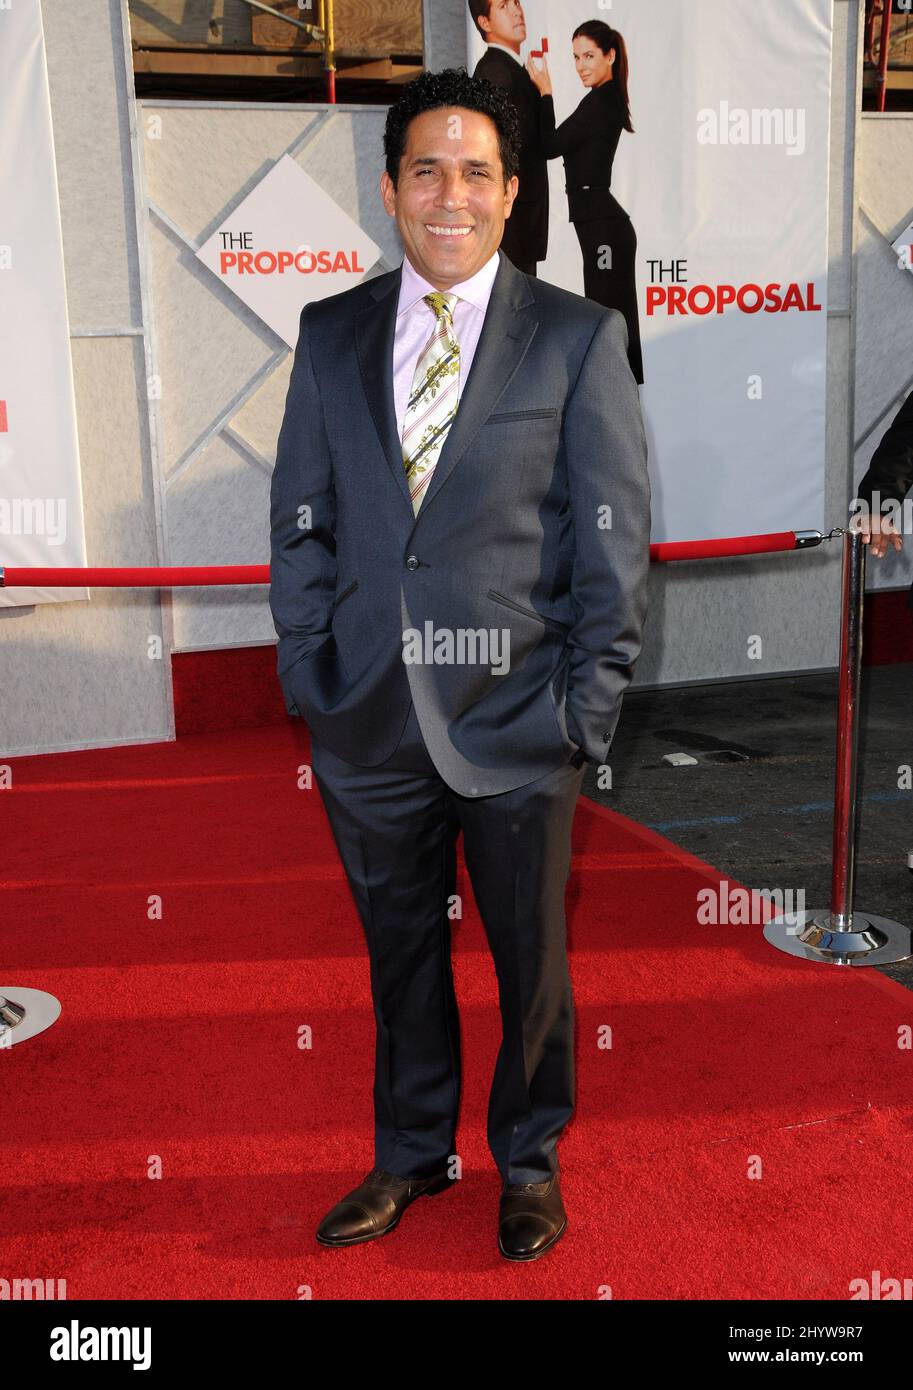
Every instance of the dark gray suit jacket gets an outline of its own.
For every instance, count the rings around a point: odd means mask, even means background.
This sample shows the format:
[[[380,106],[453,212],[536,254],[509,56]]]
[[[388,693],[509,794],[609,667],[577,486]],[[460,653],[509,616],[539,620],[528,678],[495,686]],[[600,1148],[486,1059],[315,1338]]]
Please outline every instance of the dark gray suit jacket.
[[[522,786],[566,762],[579,746],[593,764],[605,762],[641,644],[649,560],[650,500],[646,446],[638,390],[627,360],[627,330],[622,314],[519,272],[501,251],[499,266],[476,353],[451,427],[417,517],[412,511],[394,410],[392,360],[400,268],[303,308],[271,488],[271,609],[278,638],[278,673],[290,713],[301,713],[320,743],[349,762],[374,767],[391,755],[402,733],[412,699],[429,752],[445,782],[462,795],[487,795]],[[498,675],[483,661],[405,663],[403,633],[493,629],[509,636],[510,672]]]

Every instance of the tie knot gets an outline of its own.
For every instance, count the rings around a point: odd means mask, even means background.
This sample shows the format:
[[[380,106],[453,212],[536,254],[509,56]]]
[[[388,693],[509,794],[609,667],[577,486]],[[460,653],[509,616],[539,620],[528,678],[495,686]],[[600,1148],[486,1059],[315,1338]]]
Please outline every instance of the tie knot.
[[[448,320],[452,322],[453,312],[458,296],[450,292],[432,292],[424,296],[424,300],[433,310],[438,320]]]

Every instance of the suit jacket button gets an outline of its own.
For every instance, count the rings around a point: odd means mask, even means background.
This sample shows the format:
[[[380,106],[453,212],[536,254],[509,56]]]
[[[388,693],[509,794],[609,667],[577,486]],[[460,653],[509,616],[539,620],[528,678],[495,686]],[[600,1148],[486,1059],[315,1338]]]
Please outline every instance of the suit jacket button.
[[[609,734],[603,734],[603,742],[607,744],[610,740],[610,738]]]
[[[406,566],[408,570],[413,571],[419,567],[419,561],[417,557],[411,554],[406,561]]]

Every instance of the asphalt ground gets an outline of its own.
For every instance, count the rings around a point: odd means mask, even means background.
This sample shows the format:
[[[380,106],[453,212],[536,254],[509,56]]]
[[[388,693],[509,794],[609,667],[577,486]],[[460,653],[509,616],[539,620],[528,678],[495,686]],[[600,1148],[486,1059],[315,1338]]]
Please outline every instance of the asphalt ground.
[[[795,894],[802,889],[806,908],[830,907],[836,736],[837,672],[739,681],[653,690],[628,688],[610,757],[612,789],[599,789],[597,768],[588,765],[581,793],[655,830],[715,868],[724,877],[747,887]],[[913,790],[909,790],[913,750],[913,662],[863,669],[859,728],[856,863],[854,907],[913,927],[913,875],[906,860],[913,847]],[[913,959],[892,966],[876,967],[913,990]],[[663,756],[680,751],[698,759],[695,765],[671,766]]]

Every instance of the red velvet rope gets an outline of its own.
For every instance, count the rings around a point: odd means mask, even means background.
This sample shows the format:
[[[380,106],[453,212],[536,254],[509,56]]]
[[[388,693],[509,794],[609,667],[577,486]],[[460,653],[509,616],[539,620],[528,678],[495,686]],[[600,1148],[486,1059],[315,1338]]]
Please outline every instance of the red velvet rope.
[[[269,584],[269,565],[205,566],[78,568],[5,568],[4,587],[127,587],[134,588],[188,586]]]
[[[44,568],[6,567],[3,573],[3,587],[127,587],[131,588],[226,585],[265,585],[269,583],[269,565],[239,565],[235,566],[215,566]],[[698,541],[657,543],[650,546],[651,560],[660,562],[714,558],[792,550],[797,548],[796,532],[789,532]]]
[[[797,538],[794,530],[780,533],[707,540],[659,543],[650,546],[651,560],[660,562],[714,558],[792,550],[797,549]]]

